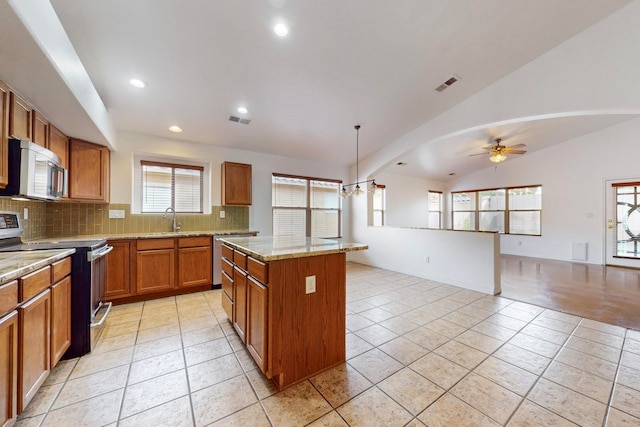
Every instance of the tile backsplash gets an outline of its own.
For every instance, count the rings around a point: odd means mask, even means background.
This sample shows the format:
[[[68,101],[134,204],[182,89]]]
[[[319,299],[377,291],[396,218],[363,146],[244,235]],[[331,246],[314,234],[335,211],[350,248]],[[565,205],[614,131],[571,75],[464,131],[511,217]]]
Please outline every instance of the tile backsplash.
[[[0,198],[0,210],[19,212],[24,219],[24,209],[28,208],[28,218],[23,220],[23,240],[43,238],[49,238],[85,235],[110,235],[130,233],[150,233],[172,231],[172,217],[163,218],[162,214],[130,214],[130,204],[110,204],[22,201],[16,201],[6,198]],[[212,214],[177,214],[176,219],[181,225],[181,231],[238,230],[247,230],[249,226],[249,208],[245,206],[212,206]],[[109,209],[124,211],[124,218],[109,218]],[[221,210],[225,210],[225,218],[220,218]]]

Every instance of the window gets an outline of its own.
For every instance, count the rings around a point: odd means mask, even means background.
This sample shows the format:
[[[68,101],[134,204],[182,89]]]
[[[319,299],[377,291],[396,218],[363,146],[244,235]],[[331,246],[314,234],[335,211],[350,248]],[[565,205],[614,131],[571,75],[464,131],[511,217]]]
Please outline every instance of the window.
[[[203,167],[148,161],[142,160],[140,164],[141,176],[141,213],[158,213],[163,212],[169,207],[173,207],[177,213],[203,213]]]
[[[378,184],[375,191],[373,192],[372,197],[373,222],[373,226],[381,226],[385,225],[386,194],[386,186]]]
[[[341,200],[339,193],[342,181],[274,174],[272,178],[273,236],[301,236],[327,238],[325,237],[341,237]]]
[[[541,206],[542,186],[528,186],[524,187],[493,189],[452,193],[452,217],[454,230],[495,231],[508,234],[533,235],[541,235]]]
[[[429,190],[428,193],[428,210],[427,227],[437,229],[442,228],[442,201],[443,199],[442,192]]]

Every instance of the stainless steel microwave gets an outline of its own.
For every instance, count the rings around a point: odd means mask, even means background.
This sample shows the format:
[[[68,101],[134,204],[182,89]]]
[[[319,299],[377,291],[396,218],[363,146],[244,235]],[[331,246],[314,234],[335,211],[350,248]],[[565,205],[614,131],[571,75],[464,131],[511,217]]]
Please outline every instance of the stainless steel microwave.
[[[4,189],[0,189],[0,196],[25,199],[32,199],[50,201],[59,200],[66,193],[67,183],[67,172],[61,165],[60,158],[53,152],[30,141],[24,141],[16,139],[9,139],[8,156],[8,184]]]

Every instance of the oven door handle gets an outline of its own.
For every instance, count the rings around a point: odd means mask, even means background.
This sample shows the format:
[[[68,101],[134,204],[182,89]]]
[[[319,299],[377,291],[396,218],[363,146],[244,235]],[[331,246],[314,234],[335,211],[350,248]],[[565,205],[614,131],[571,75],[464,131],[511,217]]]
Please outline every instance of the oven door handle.
[[[99,327],[103,325],[112,307],[112,302],[108,302],[105,304],[100,303],[100,306],[96,312],[96,316],[103,308],[105,311],[101,318],[98,322],[94,322],[90,323],[90,327],[93,328]]]
[[[87,252],[87,258],[88,262],[92,262],[98,258],[99,258],[106,255],[114,249],[113,246],[103,246],[105,247],[101,249],[96,251],[91,251]]]

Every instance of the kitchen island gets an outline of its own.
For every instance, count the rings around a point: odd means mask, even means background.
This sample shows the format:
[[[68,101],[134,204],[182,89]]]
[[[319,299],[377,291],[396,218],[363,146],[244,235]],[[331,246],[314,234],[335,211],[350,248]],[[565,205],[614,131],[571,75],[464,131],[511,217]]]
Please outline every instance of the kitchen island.
[[[222,304],[230,321],[256,363],[266,377],[272,379],[280,390],[339,364],[345,361],[346,309],[346,252],[369,249],[366,245],[343,242],[339,240],[308,238],[285,238],[263,236],[259,237],[228,238],[222,239]]]

